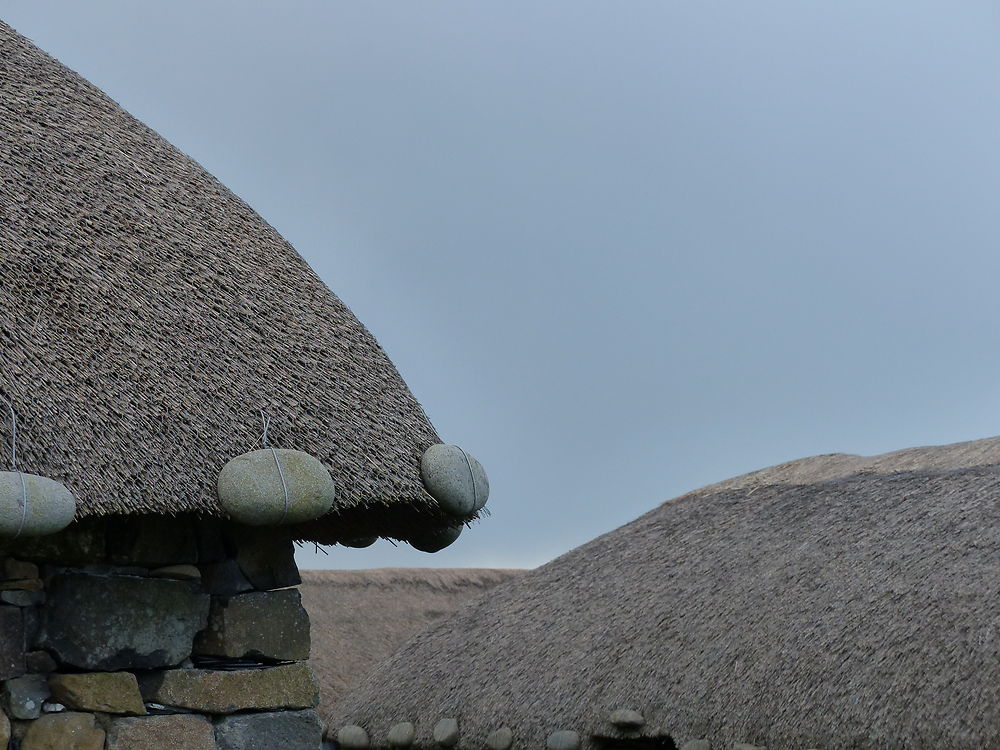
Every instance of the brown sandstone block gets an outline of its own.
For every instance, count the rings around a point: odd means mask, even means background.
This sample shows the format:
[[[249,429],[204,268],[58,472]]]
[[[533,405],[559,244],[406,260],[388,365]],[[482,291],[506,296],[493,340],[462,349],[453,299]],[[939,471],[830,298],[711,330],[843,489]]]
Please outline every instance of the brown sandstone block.
[[[48,681],[53,699],[71,709],[116,714],[129,714],[142,715],[146,713],[135,675],[127,672],[97,672],[93,673],[54,674],[49,676]]]
[[[44,715],[29,724],[21,744],[21,750],[104,750],[106,733],[95,725],[95,718],[92,714],[73,712],[63,712]]]
[[[169,670],[144,676],[140,681],[142,696],[146,701],[213,714],[226,714],[243,710],[313,709],[319,701],[318,685],[307,664],[291,664],[267,668],[230,671],[216,671],[196,669]]]

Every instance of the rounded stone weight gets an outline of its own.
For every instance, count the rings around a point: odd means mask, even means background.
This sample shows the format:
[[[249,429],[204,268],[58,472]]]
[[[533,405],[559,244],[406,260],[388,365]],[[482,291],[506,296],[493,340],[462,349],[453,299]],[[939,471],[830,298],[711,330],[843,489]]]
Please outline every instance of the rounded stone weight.
[[[64,485],[50,478],[19,472],[0,472],[0,536],[8,537],[21,536],[36,536],[50,534],[60,531],[71,523],[75,515],[76,503],[74,496]]]
[[[340,541],[343,546],[354,548],[365,548],[374,544],[378,538],[377,536],[369,536],[365,537],[357,537]]]
[[[452,747],[458,743],[459,737],[459,728],[457,719],[453,718],[443,718],[436,723],[433,730],[433,737],[436,743],[443,747]]]
[[[369,736],[364,728],[356,725],[346,725],[337,731],[336,740],[339,746],[348,750],[366,750],[370,744]]]
[[[250,525],[270,525],[308,521],[323,515],[332,507],[335,497],[334,480],[320,461],[309,454],[296,450],[268,448],[247,453],[230,460],[220,472],[217,485],[219,501],[223,508],[234,520]],[[288,507],[286,511],[286,487]]]
[[[429,494],[434,497],[443,511],[451,515],[462,517],[468,516],[480,509],[486,504],[489,494],[489,483],[482,465],[473,457],[456,445],[435,444],[426,450],[421,460],[421,478]]]
[[[611,713],[609,718],[609,722],[616,727],[623,730],[635,730],[640,728],[645,725],[645,720],[641,713],[635,710],[629,709],[618,709]]]
[[[394,725],[390,728],[387,739],[389,746],[397,748],[408,748],[413,744],[416,732],[415,725],[410,722],[402,722]]]
[[[449,546],[461,535],[462,527],[444,527],[419,536],[409,540],[410,545],[417,550],[429,553],[434,553]]]
[[[491,750],[510,750],[513,744],[513,731],[508,727],[502,727],[489,734],[486,740],[487,747]]]
[[[557,730],[548,735],[546,742],[546,747],[550,750],[579,750],[581,746],[580,736],[577,732],[570,730]]]

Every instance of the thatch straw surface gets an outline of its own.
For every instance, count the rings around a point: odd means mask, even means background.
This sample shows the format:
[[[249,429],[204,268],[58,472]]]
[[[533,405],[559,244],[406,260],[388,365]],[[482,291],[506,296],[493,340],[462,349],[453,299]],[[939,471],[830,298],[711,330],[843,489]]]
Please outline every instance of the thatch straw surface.
[[[335,570],[302,571],[300,591],[311,621],[312,647],[310,663],[321,685],[321,713],[325,716],[345,693],[414,634],[437,622],[498,584],[524,572],[520,570],[492,569],[472,569],[388,568],[384,569],[343,571]]]
[[[976,463],[996,460],[997,439],[860,461],[863,474],[849,474],[854,458],[813,458],[817,479],[809,482],[808,463],[787,465],[684,495],[528,574],[501,585],[448,620],[416,636],[335,709],[331,724],[361,723],[382,746],[393,722],[416,721],[420,745],[430,747],[433,724],[443,716],[459,718],[462,748],[482,747],[488,733],[506,724],[514,730],[516,747],[543,747],[549,731],[575,729],[595,748],[591,735],[617,736],[607,717],[614,709],[635,708],[645,714],[645,734],[667,733],[677,744],[705,737],[718,749],[743,741],[771,748],[999,748],[1000,732],[1000,469]]]
[[[220,514],[213,483],[227,459],[250,450],[260,434],[260,408],[271,415],[270,443],[312,453],[332,471],[340,498],[332,515],[297,530],[300,537],[324,542],[373,532],[403,538],[424,521],[436,526],[440,520],[418,477],[420,455],[439,438],[377,342],[272,227],[204,170],[85,81],[0,22],[0,391],[15,401],[21,417],[19,449],[23,470],[53,477],[70,487],[80,502],[80,516],[143,512]],[[0,413],[0,429],[9,432],[7,416]]]

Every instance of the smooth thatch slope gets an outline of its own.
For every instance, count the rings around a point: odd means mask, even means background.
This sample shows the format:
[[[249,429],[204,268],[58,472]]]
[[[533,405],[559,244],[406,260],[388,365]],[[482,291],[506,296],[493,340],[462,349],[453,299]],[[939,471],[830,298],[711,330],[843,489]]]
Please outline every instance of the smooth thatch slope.
[[[1000,471],[996,463],[998,439],[864,460],[848,457],[811,459],[819,479],[809,482],[809,463],[785,465],[686,495],[525,575],[501,585],[457,615],[414,638],[336,708],[332,726],[355,722],[367,727],[375,742],[384,746],[388,727],[401,720],[417,721],[420,745],[429,746],[433,724],[442,717],[458,717],[462,730],[460,748],[482,747],[488,732],[507,724],[514,730],[516,747],[543,747],[549,731],[572,728],[585,736],[616,734],[606,718],[612,709],[635,708],[645,714],[647,734],[666,733],[679,745],[693,738],[708,738],[716,749],[744,741],[780,749],[877,747],[1000,748]]]
[[[79,516],[142,512],[219,514],[213,486],[219,469],[231,457],[250,450],[260,434],[260,408],[272,417],[271,444],[308,451],[328,466],[337,484],[339,499],[334,516],[298,529],[302,537],[325,542],[372,532],[405,538],[417,523],[438,523],[417,474],[421,452],[440,439],[375,340],[287,243],[254,212],[197,165],[86,82],[0,22],[0,371],[0,391],[15,401],[22,420],[19,447],[22,469],[59,479],[71,488],[81,503]]]
[[[483,594],[497,584],[524,572],[520,570],[474,569],[387,568],[371,570],[328,570],[302,571],[301,593],[311,621],[312,645],[310,664],[321,685],[321,714],[327,715],[337,700],[414,634],[439,621],[469,601]]]

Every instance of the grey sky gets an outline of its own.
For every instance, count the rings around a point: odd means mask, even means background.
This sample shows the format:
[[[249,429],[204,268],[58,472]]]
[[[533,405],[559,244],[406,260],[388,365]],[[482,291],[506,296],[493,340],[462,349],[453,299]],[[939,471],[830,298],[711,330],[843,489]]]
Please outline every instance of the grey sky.
[[[873,453],[919,444],[952,442],[1000,433],[998,242],[1000,238],[1000,12],[992,2],[742,2],[286,2],[67,2],[0,0],[0,17],[96,84],[216,175],[287,237],[379,339],[444,437],[478,456],[491,476],[491,516],[433,557],[391,544],[299,557],[304,567],[537,565],[689,489],[766,465],[823,452]]]

